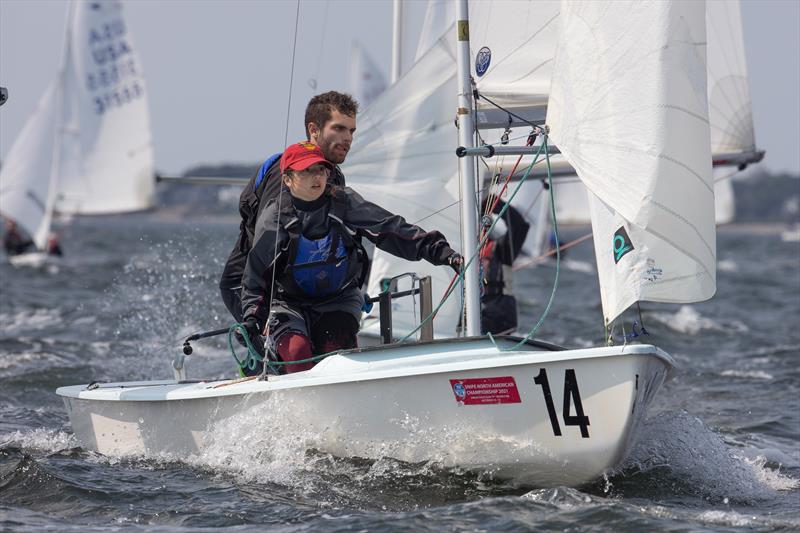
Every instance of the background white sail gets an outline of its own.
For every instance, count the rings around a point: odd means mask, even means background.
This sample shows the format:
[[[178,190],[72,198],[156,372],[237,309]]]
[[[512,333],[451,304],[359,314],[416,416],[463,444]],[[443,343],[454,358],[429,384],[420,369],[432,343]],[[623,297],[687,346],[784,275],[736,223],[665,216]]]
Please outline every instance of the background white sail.
[[[740,4],[739,0],[716,0],[706,2],[708,42],[708,82],[709,114],[711,130],[711,148],[716,160],[724,159],[725,155],[756,153],[756,148],[743,35]],[[735,213],[735,199],[730,176],[732,172],[730,168],[715,169],[716,223],[727,223],[733,220]]]
[[[424,228],[442,231],[456,249],[460,248],[457,173],[454,150],[458,140],[457,131],[453,126],[454,97],[456,93],[454,28],[453,24],[395,85],[391,86],[359,116],[358,140],[345,165],[348,183],[366,198]],[[449,268],[433,266],[424,262],[410,263],[375,249],[368,289],[369,294],[376,295],[381,291],[381,280],[407,272],[432,276],[434,300],[436,304],[450,282],[453,273]],[[408,333],[419,321],[419,312],[409,297],[393,303],[393,320],[395,332],[401,335]],[[448,301],[434,324],[436,336],[453,336],[461,303],[456,295]],[[404,281],[399,287],[408,289],[408,281]],[[365,323],[365,331],[372,329]]]
[[[756,148],[743,35],[739,0],[715,0],[706,2],[708,42],[708,83],[709,115],[711,126],[711,147],[714,154],[755,152]]]
[[[591,215],[604,315],[608,323],[636,301],[691,302],[707,299],[715,293],[716,255],[713,188],[706,79],[705,5],[699,2],[563,2],[561,12],[561,25],[547,119],[552,137],[591,193]]]
[[[65,83],[64,135],[69,146],[61,155],[62,168],[58,181],[57,212],[83,214],[114,213],[145,209],[152,206],[154,189],[154,167],[147,98],[142,66],[123,15],[123,6],[119,0],[103,1],[79,1],[74,5],[69,26]]]
[[[386,82],[382,72],[362,44],[357,41],[353,41],[351,48],[351,56],[349,68],[349,80],[350,92],[359,104],[361,109],[363,110],[386,89]]]
[[[38,248],[43,249],[46,243],[50,227],[50,218],[47,205],[51,196],[51,171],[56,123],[56,84],[52,84],[46,91],[40,100],[35,111],[15,141],[0,169],[0,214],[13,219],[33,238]]]
[[[470,2],[469,8],[470,22],[470,43],[473,60],[482,48],[488,48],[491,52],[491,58],[484,74],[476,73],[476,63],[472,62],[472,74],[480,93],[503,105],[546,106],[550,87],[551,70],[558,32],[559,2],[550,0],[542,1],[495,0],[488,2]],[[486,103],[479,103],[480,108],[487,108]]]
[[[439,1],[428,4],[425,27],[418,46],[418,61],[359,117],[358,139],[348,158],[345,170],[349,183],[366,197],[424,227],[442,231],[454,247],[460,250],[457,161],[453,153],[458,143],[458,134],[454,126],[456,85],[455,30],[452,18],[437,39],[430,38],[451,10]],[[555,41],[553,19],[558,9],[558,2],[481,1],[469,3],[473,56],[487,43],[497,43],[496,67],[485,75],[492,98],[526,104],[520,94],[537,87],[537,94],[530,101],[540,105],[545,103],[550,74],[547,67],[531,69],[514,53],[522,50],[537,57],[552,55]],[[442,267],[434,268],[424,263],[407,263],[376,249],[368,290],[373,295],[380,291],[380,280],[406,271],[433,276],[434,304],[438,303],[452,277],[452,270]],[[461,304],[457,292],[439,312],[434,323],[435,335],[439,337],[452,336],[456,330]],[[393,304],[393,324],[398,335],[410,331],[420,318],[411,301],[407,298]],[[520,205],[536,193],[540,185],[532,183],[531,192],[513,204]],[[486,140],[499,139],[500,133],[487,133]],[[513,69],[524,69],[522,76]]]
[[[0,174],[0,213],[16,220],[34,239],[38,248],[43,248],[47,240],[53,211],[68,214],[118,213],[145,209],[153,206],[154,180],[153,152],[143,71],[123,17],[122,4],[117,0],[77,1],[71,6],[67,23],[65,50],[61,70],[7,155]]]

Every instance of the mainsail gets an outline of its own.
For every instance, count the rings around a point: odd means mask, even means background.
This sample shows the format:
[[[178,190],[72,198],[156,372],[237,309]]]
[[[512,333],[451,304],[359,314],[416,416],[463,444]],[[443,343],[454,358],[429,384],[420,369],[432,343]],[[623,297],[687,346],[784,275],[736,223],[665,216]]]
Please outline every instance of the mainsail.
[[[603,2],[563,3],[561,13],[561,29],[554,69],[547,120],[553,139],[591,193],[591,215],[604,315],[608,324],[635,301],[694,302],[712,297],[716,286],[716,253],[713,188],[706,79],[706,47],[705,6],[698,2]]]
[[[49,217],[52,211],[71,214],[116,213],[146,209],[152,206],[154,189],[154,167],[147,98],[142,67],[123,16],[123,9],[120,0],[78,1],[71,4],[67,22],[66,41],[61,71],[11,149],[0,173],[0,213],[18,220],[42,248],[49,232]]]

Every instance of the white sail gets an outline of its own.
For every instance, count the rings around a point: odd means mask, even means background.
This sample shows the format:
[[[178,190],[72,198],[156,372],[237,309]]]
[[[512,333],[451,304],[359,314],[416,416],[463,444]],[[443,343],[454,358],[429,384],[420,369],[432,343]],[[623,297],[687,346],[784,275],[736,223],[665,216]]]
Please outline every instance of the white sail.
[[[715,164],[726,164],[726,156],[756,152],[753,122],[739,0],[714,0],[706,3],[708,93],[711,146]],[[473,24],[473,46],[475,54],[481,46],[488,46],[492,52],[490,68],[483,78],[477,77],[482,92],[498,92],[503,100],[522,105],[534,105],[542,100],[542,87],[546,87],[549,95],[549,76],[553,65],[542,52],[554,53],[558,8],[547,3],[543,11],[539,11],[540,18],[554,21],[551,25],[545,26],[535,34],[538,55],[526,61],[526,51],[523,46],[513,47],[515,61],[506,61],[505,72],[499,67],[492,69],[492,65],[500,61],[494,42],[508,38],[501,32],[491,32],[485,37],[475,29],[483,27],[478,23]],[[586,191],[581,183],[570,178],[556,180],[555,187],[556,209],[558,220],[565,223],[589,223],[590,219]],[[735,199],[731,182],[724,177],[732,175],[730,168],[721,168],[715,172],[716,223],[721,224],[732,222],[735,215]],[[525,79],[527,65],[541,65],[528,74],[532,98],[525,100],[515,92],[515,98],[502,95],[511,85],[499,81]],[[529,19],[531,7],[514,2],[518,8],[516,23]],[[481,8],[500,18],[502,11],[495,6],[496,2],[477,4],[479,17]],[[552,164],[566,166],[564,161],[556,156]],[[507,171],[513,163],[507,161],[501,166]],[[541,176],[542,169],[534,173]]]
[[[64,125],[64,135],[71,137],[71,149],[62,154],[63,170],[58,180],[57,212],[84,214],[114,213],[146,209],[152,206],[154,187],[153,150],[143,69],[123,15],[123,6],[119,0],[79,1],[75,4],[69,26]]]
[[[117,213],[147,209],[153,205],[154,185],[154,168],[148,109],[142,68],[123,17],[122,5],[118,0],[90,1],[79,0],[70,5],[64,55],[61,70],[55,82],[45,94],[7,156],[0,174],[0,213],[15,219],[32,235],[39,249],[46,243],[53,211],[66,214],[88,214]]]
[[[455,4],[450,0],[428,0],[425,13],[423,20],[415,54],[412,62],[409,62],[409,66],[416,62],[436,44],[436,42],[446,29],[452,24],[455,19]]]
[[[741,17],[740,4],[739,0],[715,0],[706,2],[708,42],[708,81],[709,115],[711,126],[711,146],[714,154],[738,153],[755,151],[755,140]]]
[[[358,140],[348,158],[345,170],[349,183],[366,197],[424,227],[441,231],[455,248],[460,248],[458,177],[452,151],[458,143],[458,131],[453,127],[454,111],[451,96],[456,92],[455,29],[452,20],[431,47],[430,32],[435,32],[444,14],[453,12],[440,3],[433,2],[428,5],[426,28],[420,39],[418,60],[397,83],[385,91],[359,118]],[[534,85],[546,97],[550,74],[546,66],[520,77],[507,68],[511,65],[518,69],[525,61],[514,56],[514,51],[524,50],[536,56],[551,56],[555,41],[553,19],[558,9],[558,2],[533,2],[523,5],[519,1],[470,2],[470,17],[473,57],[485,43],[499,43],[495,69],[486,73],[485,81],[496,88],[490,95],[504,101]],[[368,290],[371,295],[380,292],[381,280],[406,272],[433,276],[434,306],[452,279],[452,271],[443,267],[432,267],[424,262],[408,263],[376,249],[373,261]],[[437,315],[434,323],[435,337],[453,337],[460,316],[461,304],[459,297],[451,297]],[[397,334],[408,333],[419,321],[419,312],[412,301],[407,298],[393,303],[393,325]],[[499,138],[499,133],[487,133],[487,140]],[[510,85],[503,96],[502,85],[510,81]],[[518,208],[524,198],[514,203]],[[522,78],[514,84],[513,78]],[[537,98],[539,104],[547,101]],[[520,10],[528,15],[519,16]]]
[[[28,121],[10,149],[0,171],[0,214],[16,221],[33,239],[39,249],[44,249],[50,229],[50,220],[48,205],[51,194],[51,169],[53,157],[56,121],[57,96],[56,83],[49,87],[41,98],[34,113]]]
[[[363,110],[386,89],[386,82],[382,72],[363,45],[357,41],[353,41],[351,48],[351,56],[349,68],[349,80],[350,92],[359,104]]]
[[[558,18],[560,6],[557,1],[549,0],[543,1],[496,0],[487,2],[470,2],[470,43],[473,57],[472,74],[480,93],[503,105],[547,105],[553,60],[558,34]],[[482,49],[488,50],[490,55],[477,56]],[[488,108],[485,103],[479,101],[479,107]]]
[[[593,230],[604,315],[608,324],[635,301],[692,302],[710,298],[716,290],[716,253],[713,188],[706,79],[705,6],[700,2],[563,2],[561,13],[561,29],[547,119],[552,138],[590,191]]]
[[[380,96],[359,117],[358,142],[348,157],[345,167],[348,182],[365,197],[423,227],[442,231],[454,247],[458,248],[459,236],[458,185],[453,153],[458,137],[453,124],[452,96],[456,91],[454,57],[454,28],[452,24],[434,46],[403,76]],[[381,292],[381,280],[408,272],[433,276],[433,298],[437,299],[445,292],[453,273],[447,267],[434,267],[424,262],[410,263],[376,249],[373,259],[367,292],[373,295]],[[409,297],[393,303],[393,326],[398,335],[408,334],[419,322],[419,312]],[[460,306],[457,296],[448,300],[434,324],[436,337],[451,337],[455,332]]]

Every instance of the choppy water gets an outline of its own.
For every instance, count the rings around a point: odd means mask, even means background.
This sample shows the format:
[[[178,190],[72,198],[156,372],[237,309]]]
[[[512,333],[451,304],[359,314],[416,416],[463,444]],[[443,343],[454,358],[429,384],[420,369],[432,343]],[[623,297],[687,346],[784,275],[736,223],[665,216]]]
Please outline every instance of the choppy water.
[[[289,423],[257,432],[258,414],[200,457],[184,461],[162,458],[112,459],[84,451],[71,434],[63,407],[53,391],[59,386],[93,381],[171,378],[168,363],[183,337],[194,331],[225,326],[228,318],[216,294],[216,279],[236,230],[236,222],[202,219],[171,221],[155,214],[120,218],[78,219],[63,229],[65,263],[41,271],[0,265],[0,530],[109,530],[231,528],[237,531],[267,527],[284,530],[465,530],[570,529],[665,530],[800,529],[800,244],[782,242],[778,233],[722,228],[718,241],[720,263],[717,298],[692,306],[644,306],[644,318],[653,342],[670,352],[680,364],[675,376],[663,388],[631,454],[619,472],[584,487],[543,489],[513,486],[483,474],[444,469],[435,464],[408,465],[389,460],[345,460],[303,450]],[[539,337],[569,346],[597,344],[603,331],[595,276],[576,269],[563,271],[555,306]],[[516,291],[522,298],[522,327],[532,327],[548,298],[554,269],[540,268],[517,272]],[[192,376],[231,377],[233,364],[222,343],[198,343],[189,369]],[[570,252],[570,260],[591,264],[593,251],[589,242]]]

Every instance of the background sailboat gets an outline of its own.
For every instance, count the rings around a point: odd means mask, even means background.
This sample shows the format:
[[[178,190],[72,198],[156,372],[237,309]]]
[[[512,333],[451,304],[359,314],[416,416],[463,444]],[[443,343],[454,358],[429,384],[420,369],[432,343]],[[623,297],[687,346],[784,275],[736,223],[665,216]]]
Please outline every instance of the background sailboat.
[[[143,69],[124,19],[120,0],[90,1],[78,0],[70,5],[61,67],[57,77],[41,99],[36,110],[13,145],[0,171],[0,214],[16,220],[32,237],[39,250],[45,246],[54,212],[65,214],[107,214],[142,210],[152,207],[154,191],[154,161]]]

